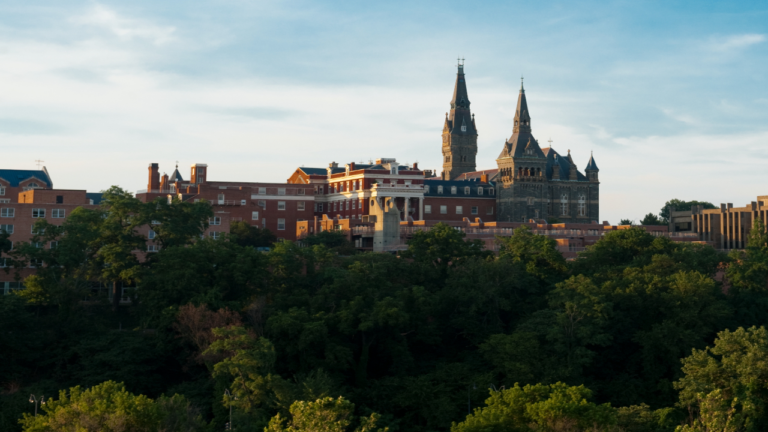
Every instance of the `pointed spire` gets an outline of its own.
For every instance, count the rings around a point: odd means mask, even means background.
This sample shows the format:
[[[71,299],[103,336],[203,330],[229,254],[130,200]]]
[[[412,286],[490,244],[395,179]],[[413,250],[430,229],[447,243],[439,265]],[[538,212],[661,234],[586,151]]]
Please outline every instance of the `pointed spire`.
[[[458,133],[476,136],[477,132],[474,125],[474,119],[471,114],[467,88],[464,72],[464,59],[459,58],[458,69],[454,88],[453,97],[450,103],[451,109],[447,117],[448,123],[448,127],[452,133]],[[473,121],[466,122],[469,118]]]
[[[522,76],[521,79],[521,87],[518,99],[514,121],[513,133],[531,133],[530,122],[531,119],[528,110],[527,102],[525,93],[522,82]]]
[[[570,149],[568,149],[567,159],[571,165],[575,165],[575,162],[574,164],[573,159],[570,152]]]
[[[599,170],[594,159],[592,152],[591,153],[590,159],[585,169],[585,171],[588,170]]]

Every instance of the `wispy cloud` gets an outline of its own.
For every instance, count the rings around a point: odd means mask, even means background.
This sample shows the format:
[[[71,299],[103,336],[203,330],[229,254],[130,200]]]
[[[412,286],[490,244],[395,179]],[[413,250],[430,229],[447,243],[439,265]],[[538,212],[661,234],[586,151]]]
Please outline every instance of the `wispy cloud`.
[[[104,28],[123,40],[142,39],[146,39],[157,45],[164,44],[173,40],[173,35],[176,30],[175,27],[167,26],[161,26],[148,22],[140,20],[122,17],[112,10],[102,5],[97,4],[89,11],[84,15],[73,18],[72,21],[77,24],[94,26]]]
[[[691,125],[695,125],[700,122],[694,117],[688,114],[678,112],[678,111],[667,108],[661,108],[661,111],[668,117],[674,120],[687,124]]]
[[[767,37],[763,34],[742,34],[740,35],[734,35],[725,37],[713,38],[709,44],[709,48],[714,51],[725,51],[737,49],[741,49],[764,42]]]

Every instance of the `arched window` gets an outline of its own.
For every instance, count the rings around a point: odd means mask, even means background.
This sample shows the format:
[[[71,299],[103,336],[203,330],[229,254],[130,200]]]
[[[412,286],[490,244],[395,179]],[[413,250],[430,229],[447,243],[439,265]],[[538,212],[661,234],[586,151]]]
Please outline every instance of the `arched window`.
[[[456,193],[457,195],[457,188],[456,186],[452,186],[451,189],[451,194],[455,195]]]
[[[568,199],[567,194],[562,194],[561,197],[561,215],[567,215],[568,213]]]
[[[579,216],[586,216],[586,200],[584,195],[580,195],[578,199],[578,212]]]
[[[482,187],[478,187],[478,195],[483,195],[483,189]]]

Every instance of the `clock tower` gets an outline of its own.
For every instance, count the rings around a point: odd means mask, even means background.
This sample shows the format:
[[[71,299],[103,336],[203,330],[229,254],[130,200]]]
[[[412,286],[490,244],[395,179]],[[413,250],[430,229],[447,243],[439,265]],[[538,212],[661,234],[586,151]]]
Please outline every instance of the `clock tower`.
[[[442,180],[453,180],[465,173],[476,171],[477,138],[478,134],[475,125],[474,115],[471,113],[465,78],[463,58],[459,60],[458,69],[453,96],[450,103],[451,109],[446,115],[442,136],[443,169]]]

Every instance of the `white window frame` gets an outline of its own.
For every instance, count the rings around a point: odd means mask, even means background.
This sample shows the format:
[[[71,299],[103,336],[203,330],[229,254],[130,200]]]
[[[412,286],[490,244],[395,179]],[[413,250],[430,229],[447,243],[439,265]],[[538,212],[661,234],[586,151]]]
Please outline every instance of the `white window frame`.
[[[259,211],[252,211],[252,220],[259,220]]]
[[[465,195],[469,195],[471,194],[471,190],[468,186],[464,188],[464,193]]]
[[[441,205],[440,208],[440,214],[447,214],[447,205]]]
[[[456,214],[463,214],[463,206],[456,206],[455,209]]]
[[[32,211],[32,218],[45,218],[46,216],[46,209],[33,208]]]
[[[560,205],[561,209],[561,215],[566,216],[564,215],[568,215],[568,198],[566,194],[562,194],[561,197]]]
[[[438,194],[442,195],[443,193],[443,186],[439,185],[441,186],[438,186],[437,193]]]
[[[318,203],[318,210],[316,211],[320,212],[323,212],[323,203]]]
[[[215,216],[213,218],[209,219],[209,225],[221,225],[221,217]]]
[[[6,187],[4,186],[0,186],[0,196],[5,196],[6,192]]]
[[[457,193],[457,188],[456,186],[452,186],[451,189],[451,193],[452,195],[456,195]]]
[[[150,229],[147,234],[147,238],[151,240],[155,238],[156,236],[156,232],[154,230]]]
[[[158,249],[157,245],[148,245],[147,248],[147,252],[157,252],[158,250]]]
[[[13,234],[14,232],[14,225],[12,224],[1,224],[0,227],[0,231],[4,231],[3,230],[9,234]]]
[[[579,196],[578,203],[578,212],[579,216],[586,216],[586,198],[583,194]]]
[[[483,187],[478,187],[478,195],[482,196],[483,194]]]
[[[221,232],[216,231],[213,231],[209,232],[209,235],[212,239],[217,240],[221,237]]]
[[[267,188],[265,187],[259,187],[258,190],[258,194],[261,195],[266,195],[267,193]]]
[[[278,188],[278,192],[277,195],[282,196],[286,195],[286,188]]]
[[[306,209],[306,205],[305,201],[298,201],[297,204],[297,210],[299,211],[303,211]]]
[[[64,218],[65,216],[65,209],[52,209],[51,213],[51,217],[54,218]]]
[[[277,204],[277,209],[278,211],[282,211],[286,210],[286,202],[284,201],[278,201]]]
[[[8,218],[12,218],[15,217],[15,208],[9,208],[11,207],[7,208],[4,208],[0,209],[0,217]]]
[[[285,230],[286,227],[285,220],[284,218],[278,218],[277,221],[277,230]]]
[[[479,213],[479,209],[478,206],[472,206],[471,209],[471,214],[473,215],[477,215]]]
[[[424,205],[424,213],[427,214],[431,214],[431,205]]]

